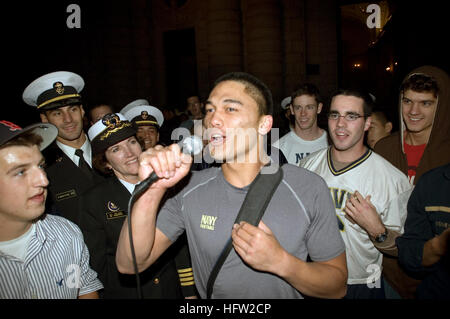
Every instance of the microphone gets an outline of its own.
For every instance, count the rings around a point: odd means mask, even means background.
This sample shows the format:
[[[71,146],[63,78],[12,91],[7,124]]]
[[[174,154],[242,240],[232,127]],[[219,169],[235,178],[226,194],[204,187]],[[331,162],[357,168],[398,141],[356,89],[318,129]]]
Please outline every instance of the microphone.
[[[136,259],[132,235],[131,220],[131,214],[132,208],[134,204],[141,195],[155,182],[160,178],[153,171],[148,177],[136,186],[129,200],[128,207],[128,222],[129,238],[131,253],[133,261],[133,266],[135,271],[136,279],[136,284],[138,299],[142,299],[142,293],[139,274]],[[201,139],[197,136],[193,135],[185,138],[177,144],[181,147],[183,153],[193,156],[198,154],[202,151],[203,147],[203,143]]]
[[[194,156],[198,154],[202,151],[203,147],[203,143],[201,138],[195,135],[193,135],[183,139],[182,141],[178,143],[181,148],[183,153],[188,154],[192,156]]]
[[[197,136],[193,135],[185,138],[181,141],[178,144],[182,150],[183,153],[193,156],[199,154],[203,148],[203,144],[201,139]],[[132,205],[151,185],[159,179],[155,172],[152,172],[147,178],[137,185],[136,185],[132,195],[129,202],[129,212],[131,212]]]

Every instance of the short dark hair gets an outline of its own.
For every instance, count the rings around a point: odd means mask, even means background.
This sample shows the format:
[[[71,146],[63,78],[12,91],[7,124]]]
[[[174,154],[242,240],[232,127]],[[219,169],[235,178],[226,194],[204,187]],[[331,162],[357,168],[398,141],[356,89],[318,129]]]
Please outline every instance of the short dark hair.
[[[39,149],[39,147],[43,141],[43,138],[39,135],[32,132],[26,132],[24,133],[19,135],[0,146],[0,150],[1,149],[12,146],[25,146],[30,147],[36,145]]]
[[[351,88],[347,88],[349,89],[339,89],[332,94],[330,100],[330,104],[331,106],[331,102],[335,96],[341,95],[348,96],[352,96],[363,99],[363,109],[364,117],[369,117],[372,113],[374,106],[373,98],[370,96],[368,92],[363,91],[359,89]]]
[[[201,100],[201,99],[199,95],[195,93],[194,94],[190,94],[186,97],[186,101],[190,98],[195,97],[199,99],[200,102]]]
[[[112,111],[112,113],[114,113],[114,109],[112,105],[107,103],[97,103],[99,104],[95,104],[87,107],[87,113],[88,119],[92,121],[93,120],[91,114],[92,111],[100,107],[104,106],[109,107]]]
[[[242,83],[245,87],[245,91],[254,99],[257,104],[259,109],[260,115],[273,115],[273,101],[271,92],[269,88],[260,80],[254,76],[250,74],[243,72],[232,72],[223,75],[217,79],[214,83],[214,87],[215,87],[222,82],[228,81],[232,81]]]
[[[110,176],[114,176],[114,174],[113,170],[107,167],[108,161],[106,157],[106,153],[109,146],[107,148],[99,152],[95,153],[92,154],[92,164],[93,168],[100,172],[103,175],[108,177]],[[143,150],[143,146],[136,137],[137,136],[133,135],[126,138],[127,139],[134,136]],[[115,145],[114,143],[110,146]]]
[[[315,99],[317,104],[321,103],[322,101],[318,88],[313,84],[309,83],[305,83],[301,85],[291,94],[291,102],[292,104],[295,98],[300,96],[305,95],[313,96]]]
[[[378,110],[373,110],[372,115],[376,115],[380,121],[381,121],[383,125],[389,122],[391,122],[388,117],[386,113],[384,111]]]
[[[410,90],[417,92],[431,92],[436,98],[439,92],[439,88],[437,82],[433,77],[423,74],[414,74],[409,77],[401,84],[400,88],[400,92],[404,93],[405,91]]]

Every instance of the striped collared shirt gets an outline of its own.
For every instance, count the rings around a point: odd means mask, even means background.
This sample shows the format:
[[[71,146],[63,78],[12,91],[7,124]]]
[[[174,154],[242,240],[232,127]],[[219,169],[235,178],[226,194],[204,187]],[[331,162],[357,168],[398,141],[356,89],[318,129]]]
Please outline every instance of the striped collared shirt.
[[[82,234],[78,227],[67,219],[52,215],[47,215],[36,223],[36,231],[30,241],[24,261],[12,256],[7,255],[0,252],[0,299],[74,299],[81,295],[87,294],[103,288],[103,286],[97,277],[97,273],[89,267],[89,254],[88,249],[84,242]]]

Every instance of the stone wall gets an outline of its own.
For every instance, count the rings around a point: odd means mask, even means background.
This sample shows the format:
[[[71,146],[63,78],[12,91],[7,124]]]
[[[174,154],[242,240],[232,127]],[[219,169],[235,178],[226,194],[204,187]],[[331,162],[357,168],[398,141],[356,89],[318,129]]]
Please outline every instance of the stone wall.
[[[326,95],[337,87],[337,33],[336,28],[338,9],[336,1],[292,0],[188,0],[179,7],[176,1],[156,0],[152,1],[136,0],[116,2],[101,1],[82,7],[85,19],[81,30],[83,34],[82,55],[75,57],[82,65],[78,70],[86,79],[85,97],[92,105],[98,101],[109,102],[119,109],[132,100],[145,97],[154,105],[162,108],[167,107],[168,94],[178,94],[167,87],[166,55],[164,51],[164,34],[169,31],[193,28],[195,34],[196,86],[201,97],[206,98],[215,79],[222,74],[232,71],[246,71],[259,77],[271,88],[276,106],[302,82],[311,81]],[[190,75],[178,74],[180,78],[191,81]],[[307,65],[312,65],[318,73],[310,73]],[[64,50],[69,49],[74,44],[67,42]]]

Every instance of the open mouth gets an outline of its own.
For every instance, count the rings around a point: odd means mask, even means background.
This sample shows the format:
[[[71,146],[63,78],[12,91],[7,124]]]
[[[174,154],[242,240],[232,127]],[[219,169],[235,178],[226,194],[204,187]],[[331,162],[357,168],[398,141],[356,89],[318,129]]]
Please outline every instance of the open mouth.
[[[344,139],[350,135],[345,132],[341,131],[335,131],[334,133],[337,138],[340,139]]]
[[[227,138],[223,135],[219,133],[215,133],[211,135],[209,140],[212,145],[218,145],[223,144],[223,143],[226,139]]]
[[[45,200],[45,193],[44,191],[31,197],[30,198],[31,201],[39,204],[43,203]]]
[[[137,158],[134,159],[126,162],[127,165],[132,165],[138,162]]]

